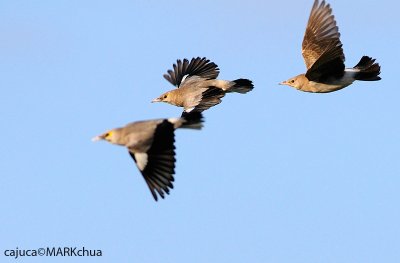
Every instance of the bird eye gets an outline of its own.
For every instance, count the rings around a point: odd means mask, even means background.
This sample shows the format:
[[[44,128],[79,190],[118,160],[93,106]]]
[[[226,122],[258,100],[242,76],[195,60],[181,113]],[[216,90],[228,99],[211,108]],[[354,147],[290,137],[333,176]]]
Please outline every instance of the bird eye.
[[[167,97],[167,95],[165,95],[164,94],[163,99],[166,99]]]
[[[290,83],[294,83],[294,82],[293,78],[290,82]]]
[[[110,133],[107,133],[103,136],[106,138],[110,136]]]

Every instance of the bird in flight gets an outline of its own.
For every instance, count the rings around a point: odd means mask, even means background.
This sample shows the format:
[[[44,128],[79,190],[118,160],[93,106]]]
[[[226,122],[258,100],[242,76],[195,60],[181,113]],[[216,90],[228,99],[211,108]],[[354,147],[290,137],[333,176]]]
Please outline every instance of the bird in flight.
[[[164,74],[164,78],[177,88],[164,93],[151,102],[163,102],[184,108],[184,112],[196,111],[201,112],[221,103],[221,99],[227,93],[235,92],[244,94],[252,90],[254,87],[251,80],[245,79],[238,79],[231,81],[217,79],[220,70],[216,64],[205,58],[196,57],[198,58],[192,58],[190,63],[188,59],[178,60],[176,64],[173,64],[173,70],[168,70],[168,74]]]
[[[291,78],[280,83],[282,85],[288,85],[304,92],[325,93],[336,91],[344,88],[352,84],[355,80],[370,81],[376,81],[382,79],[379,77],[380,71],[380,66],[375,60],[368,56],[363,56],[356,66],[352,68],[345,68],[344,62],[345,58],[340,39],[340,35],[331,7],[323,0],[320,4],[319,0],[315,0],[311,12],[306,29],[302,44],[302,54],[307,68],[307,72]]]
[[[181,118],[158,119],[134,122],[123,127],[110,130],[92,139],[94,141],[105,140],[113,144],[119,145],[127,147],[130,155],[133,159],[144,178],[155,200],[158,201],[157,193],[161,198],[165,198],[165,194],[169,194],[169,190],[173,188],[173,183],[174,179],[173,175],[175,172],[175,161],[174,130],[180,128],[201,129],[203,120],[201,113],[197,112],[191,113],[184,113]]]

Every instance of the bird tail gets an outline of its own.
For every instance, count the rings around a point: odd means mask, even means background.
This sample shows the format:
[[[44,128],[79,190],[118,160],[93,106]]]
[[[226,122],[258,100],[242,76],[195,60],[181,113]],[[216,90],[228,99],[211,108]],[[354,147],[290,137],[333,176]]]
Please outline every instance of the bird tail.
[[[380,65],[377,63],[375,63],[375,59],[371,59],[373,58],[367,56],[363,56],[359,62],[359,63],[353,68],[357,70],[355,77],[356,80],[370,81],[374,81],[382,79],[379,77],[380,71]]]
[[[228,92],[235,92],[244,94],[250,91],[254,88],[252,81],[247,79],[238,79],[233,81],[234,85],[230,87],[227,91]]]
[[[203,126],[203,120],[204,122],[203,116],[201,112],[193,111],[189,112],[189,113],[184,111],[181,116],[182,124],[180,127],[181,128],[197,129],[200,130]]]

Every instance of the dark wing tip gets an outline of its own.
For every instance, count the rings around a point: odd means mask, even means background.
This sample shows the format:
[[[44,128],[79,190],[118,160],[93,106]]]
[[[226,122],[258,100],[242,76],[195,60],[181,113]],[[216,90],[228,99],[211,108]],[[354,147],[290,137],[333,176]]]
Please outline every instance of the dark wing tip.
[[[183,111],[181,116],[185,121],[182,126],[182,128],[187,128],[194,127],[194,128],[198,127],[200,128],[202,123],[204,122],[204,118],[201,112],[193,110],[194,111],[187,112]]]

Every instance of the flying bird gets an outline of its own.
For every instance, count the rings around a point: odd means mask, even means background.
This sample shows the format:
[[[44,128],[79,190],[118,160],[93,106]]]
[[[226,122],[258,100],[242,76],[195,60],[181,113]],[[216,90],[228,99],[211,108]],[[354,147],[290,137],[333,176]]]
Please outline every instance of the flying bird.
[[[144,178],[155,200],[158,201],[157,193],[161,198],[165,198],[165,194],[169,194],[169,190],[173,188],[174,175],[175,171],[175,161],[174,130],[180,128],[201,129],[203,120],[202,114],[197,111],[192,113],[184,113],[181,118],[158,119],[134,122],[130,123],[123,127],[110,130],[92,139],[94,141],[105,140],[113,144],[119,145],[127,147],[130,155],[133,159]]]
[[[294,77],[280,83],[282,85],[287,85],[305,92],[326,93],[339,90],[348,86],[356,80],[369,81],[376,81],[382,79],[379,77],[380,71],[380,65],[374,61],[376,60],[364,55],[355,67],[346,69],[344,63],[345,59],[340,38],[340,34],[330,5],[323,0],[320,4],[319,0],[315,0],[310,15],[302,44],[302,54],[307,68],[307,72]]]
[[[237,79],[232,81],[218,80],[219,70],[218,66],[216,64],[205,58],[196,57],[198,58],[192,58],[190,62],[186,59],[178,60],[176,64],[173,64],[173,70],[168,70],[168,74],[163,75],[166,80],[176,87],[176,89],[168,91],[152,101],[153,102],[165,102],[179,107],[183,107],[185,112],[197,111],[201,112],[220,103],[226,93],[234,92],[243,94],[251,91],[254,87],[251,80],[245,79]]]

